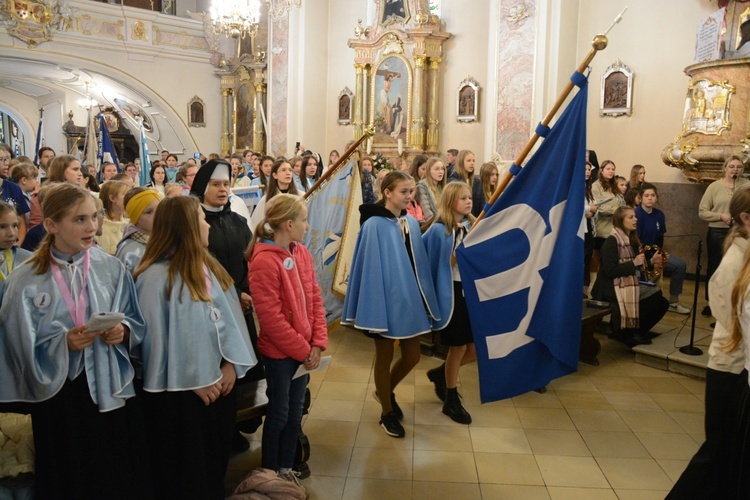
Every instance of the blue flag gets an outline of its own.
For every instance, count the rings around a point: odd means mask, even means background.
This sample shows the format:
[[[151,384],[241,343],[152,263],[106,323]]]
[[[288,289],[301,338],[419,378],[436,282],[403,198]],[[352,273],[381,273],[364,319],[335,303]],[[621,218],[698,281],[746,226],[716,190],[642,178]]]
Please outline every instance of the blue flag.
[[[119,159],[113,144],[110,138],[107,125],[103,114],[98,115],[99,123],[99,133],[97,134],[98,144],[98,151],[97,155],[99,175],[101,176],[101,167],[103,163],[114,163],[117,167],[117,171],[120,172]]]
[[[341,273],[346,271],[346,263],[342,261],[342,256],[347,255],[350,263],[354,243],[356,239],[356,231],[349,240],[352,247],[352,252],[345,251],[347,247],[342,248],[342,239],[350,222],[358,222],[357,210],[361,201],[361,185],[359,179],[359,171],[354,157],[348,164],[339,167],[329,178],[322,187],[308,197],[306,201],[308,210],[308,223],[310,227],[305,236],[303,243],[311,253],[326,312],[326,320],[329,325],[341,318],[343,307],[343,294],[335,291],[344,279]]]
[[[38,126],[36,142],[35,147],[35,154],[33,162],[35,165],[38,164],[38,152],[41,148],[44,143],[43,134],[42,127],[43,129],[43,108],[40,111],[40,118]]]
[[[583,273],[583,223],[585,188],[585,156],[587,85],[584,84],[536,152],[485,216],[468,235],[457,251],[457,258],[472,326],[479,366],[480,392],[482,402],[495,401],[519,395],[544,386],[553,379],[577,371],[581,325]]]
[[[143,124],[143,120],[142,117],[139,121],[140,143],[139,153],[140,159],[140,166],[139,185],[144,186],[150,182],[151,182],[150,176],[151,164],[149,154],[148,146]]]

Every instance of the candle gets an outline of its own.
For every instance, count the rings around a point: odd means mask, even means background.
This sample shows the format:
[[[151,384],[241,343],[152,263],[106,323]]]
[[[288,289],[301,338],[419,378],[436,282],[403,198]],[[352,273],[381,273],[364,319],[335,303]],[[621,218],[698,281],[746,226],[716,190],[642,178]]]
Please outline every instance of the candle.
[[[368,138],[367,143],[367,153],[368,157],[371,153],[372,143],[372,138]]]
[[[403,139],[399,138],[398,141],[398,154],[401,155],[403,154]]]

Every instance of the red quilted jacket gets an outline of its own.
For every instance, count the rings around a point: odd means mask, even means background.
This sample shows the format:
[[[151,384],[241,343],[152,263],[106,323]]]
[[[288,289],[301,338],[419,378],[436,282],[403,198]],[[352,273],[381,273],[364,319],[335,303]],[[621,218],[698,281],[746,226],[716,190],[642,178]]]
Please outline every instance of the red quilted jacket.
[[[255,245],[250,261],[248,277],[253,303],[260,325],[258,349],[264,356],[274,359],[292,358],[302,363],[309,354],[313,345],[325,350],[328,340],[325,310],[316,278],[311,254],[304,245],[292,243],[291,252],[279,245],[261,242]]]

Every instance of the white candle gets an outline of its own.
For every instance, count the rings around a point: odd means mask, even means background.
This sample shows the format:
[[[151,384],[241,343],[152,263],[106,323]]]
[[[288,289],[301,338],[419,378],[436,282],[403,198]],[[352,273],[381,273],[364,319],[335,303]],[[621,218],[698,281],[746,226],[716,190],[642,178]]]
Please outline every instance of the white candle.
[[[372,138],[368,138],[367,143],[367,151],[368,157],[371,153],[372,143]]]
[[[403,153],[403,139],[399,138],[398,141],[398,151],[399,155],[402,155]]]

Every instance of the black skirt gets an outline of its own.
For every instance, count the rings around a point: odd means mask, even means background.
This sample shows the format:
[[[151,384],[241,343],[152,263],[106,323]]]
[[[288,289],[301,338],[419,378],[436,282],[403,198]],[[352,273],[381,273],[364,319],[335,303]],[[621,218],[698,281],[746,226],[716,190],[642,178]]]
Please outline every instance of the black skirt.
[[[35,496],[40,499],[145,499],[154,498],[142,412],[138,396],[128,399],[125,407],[102,413],[90,396],[85,372],[72,381],[66,381],[61,390],[51,399],[30,405],[35,446]]]
[[[143,407],[156,492],[160,499],[177,499],[190,498],[210,500],[224,498],[224,482],[235,425],[236,403],[235,391],[207,406],[194,392],[189,390],[175,392],[143,393]]]
[[[445,328],[439,331],[441,343],[446,346],[463,346],[474,342],[468,311],[461,281],[453,281],[453,288],[454,306],[450,321]]]

